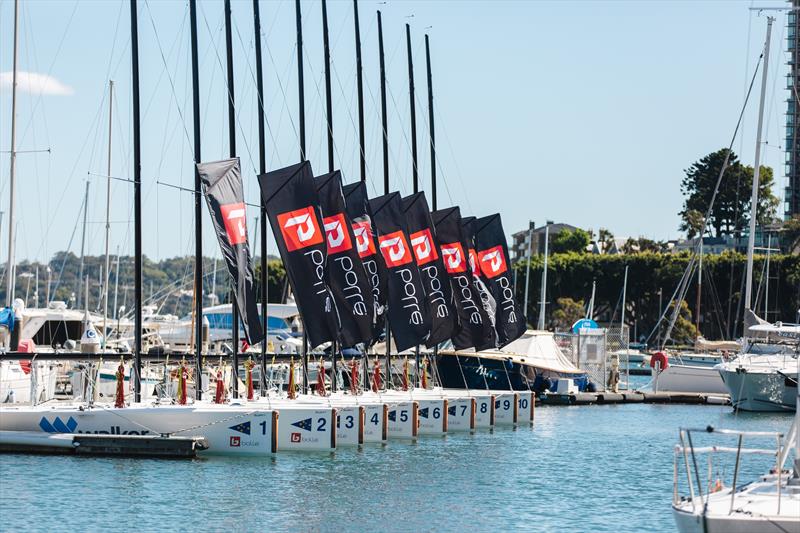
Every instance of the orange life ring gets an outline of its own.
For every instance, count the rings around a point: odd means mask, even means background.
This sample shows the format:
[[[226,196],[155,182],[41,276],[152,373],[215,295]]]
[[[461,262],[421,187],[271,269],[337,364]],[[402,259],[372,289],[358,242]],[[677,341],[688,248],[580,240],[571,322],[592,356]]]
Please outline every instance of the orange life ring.
[[[656,368],[656,364],[659,364],[662,371],[669,367],[668,358],[663,351],[658,351],[651,356],[650,363],[651,368]]]

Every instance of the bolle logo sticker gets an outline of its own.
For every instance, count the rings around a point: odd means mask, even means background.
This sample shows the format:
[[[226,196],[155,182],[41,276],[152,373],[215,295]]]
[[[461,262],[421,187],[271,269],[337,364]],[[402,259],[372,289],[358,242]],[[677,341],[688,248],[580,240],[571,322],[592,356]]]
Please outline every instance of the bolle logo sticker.
[[[316,218],[316,214],[312,206],[308,206],[304,208],[283,213],[278,215],[278,223],[288,251],[293,251],[322,243],[323,241],[322,235]]]
[[[230,204],[220,205],[220,209],[229,243],[233,246],[247,242],[246,214],[245,203],[234,203]]]
[[[379,237],[379,246],[388,268],[392,268],[404,265],[412,261],[411,253],[407,245],[405,237],[401,230]]]
[[[474,248],[469,248],[468,252],[469,254],[469,259],[470,267],[474,276],[479,277],[481,274],[480,269],[480,265],[479,261],[478,256]]]
[[[502,246],[498,245],[487,250],[482,251],[478,254],[480,262],[480,267],[483,274],[488,278],[493,278],[506,272],[507,268],[503,251]]]
[[[369,220],[354,222],[352,226],[355,236],[357,250],[361,259],[374,255],[376,252],[374,241],[372,237],[372,229]]]
[[[430,229],[426,228],[426,229],[411,234],[410,238],[415,257],[418,265],[422,266],[439,258],[436,250]]]
[[[441,248],[446,270],[451,274],[456,274],[466,272],[466,264],[463,249],[461,243],[455,242],[456,243],[443,244]]]
[[[339,214],[323,218],[323,222],[327,240],[327,246],[329,255],[338,253],[352,249],[352,243],[349,234],[346,230],[346,221],[344,215],[340,213]]]
[[[240,447],[241,445],[241,437],[237,436],[231,436],[229,440],[229,446],[232,447]]]
[[[293,443],[300,443],[301,441],[301,434],[297,432],[293,432],[290,436],[290,441]]]

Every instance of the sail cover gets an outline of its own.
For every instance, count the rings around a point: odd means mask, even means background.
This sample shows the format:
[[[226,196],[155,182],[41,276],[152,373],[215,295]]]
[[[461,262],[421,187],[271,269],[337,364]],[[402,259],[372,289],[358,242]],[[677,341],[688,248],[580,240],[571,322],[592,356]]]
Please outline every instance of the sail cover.
[[[338,312],[328,284],[327,251],[318,197],[310,163],[306,161],[288,167],[263,174],[258,177],[261,192],[265,202],[270,223],[302,318],[305,332],[312,347],[337,339],[339,326]]]
[[[404,216],[400,194],[395,192],[369,200],[369,207],[378,235],[378,249],[388,273],[388,314],[389,324],[398,352],[425,343],[430,333],[431,321],[421,277],[410,246],[406,222]]]
[[[366,186],[364,182],[359,181],[355,183],[346,185],[343,188],[347,212],[353,228],[358,252],[368,276],[373,296],[373,339],[377,341],[384,333],[388,291],[388,274],[384,265],[377,252],[377,236],[369,213]]]
[[[499,213],[476,219],[474,224],[477,259],[483,278],[488,286],[496,303],[495,320],[499,346],[503,346],[520,337],[526,331],[526,320],[522,310],[515,298],[506,239]]]
[[[449,277],[454,295],[454,303],[459,322],[459,327],[452,339],[455,349],[474,348],[479,351],[495,347],[495,332],[483,307],[473,281],[467,254],[468,247],[462,231],[460,210],[457,206],[432,212],[432,219],[441,251],[446,272]]]
[[[239,159],[233,158],[216,162],[200,163],[196,165],[201,180],[203,192],[209,209],[222,253],[226,263],[235,295],[236,304],[242,320],[245,336],[249,345],[263,341],[264,336],[258,310],[256,297],[253,287],[253,273],[247,236],[246,217],[246,208]]]
[[[327,240],[329,277],[330,285],[337,307],[341,321],[340,340],[343,347],[350,347],[360,343],[368,343],[372,338],[372,329],[374,306],[374,300],[370,283],[357,249],[356,238],[346,213],[345,201],[343,196],[340,171],[335,171],[316,178],[316,185],[322,211],[324,228]]]
[[[452,290],[444,266],[435,236],[435,231],[427,201],[423,192],[417,192],[402,200],[412,250],[421,275],[431,316],[431,332],[425,346],[433,347],[451,338],[456,332],[456,314],[452,304]]]

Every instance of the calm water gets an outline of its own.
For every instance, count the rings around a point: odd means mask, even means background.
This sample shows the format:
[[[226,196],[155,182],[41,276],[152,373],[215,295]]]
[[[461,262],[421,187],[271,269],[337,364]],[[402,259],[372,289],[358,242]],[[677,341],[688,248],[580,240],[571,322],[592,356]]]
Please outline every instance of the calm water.
[[[733,415],[728,406],[633,405],[537,408],[535,428],[421,439],[418,443],[338,450],[335,455],[279,455],[275,460],[238,460],[217,458],[187,462],[172,461],[0,455],[0,529],[22,531],[172,530],[177,529],[220,531],[556,531],[671,531],[672,450],[679,426],[719,426],[786,431],[792,418],[785,415]],[[765,458],[758,458],[745,465],[744,480],[768,468]]]

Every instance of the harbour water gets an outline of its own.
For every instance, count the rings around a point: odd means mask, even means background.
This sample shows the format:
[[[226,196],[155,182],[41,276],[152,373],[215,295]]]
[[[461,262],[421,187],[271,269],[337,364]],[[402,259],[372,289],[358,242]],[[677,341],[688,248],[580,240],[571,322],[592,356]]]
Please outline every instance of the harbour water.
[[[420,439],[416,444],[392,442],[385,446],[338,450],[335,454],[281,454],[271,461],[214,458],[191,461],[136,460],[22,455],[0,455],[0,530],[9,531],[145,531],[182,529],[216,531],[580,531],[614,532],[675,531],[670,509],[673,475],[672,459],[679,426],[743,428],[787,432],[792,416],[734,413],[726,406],[630,404],[600,406],[538,407],[535,427]],[[745,462],[740,479],[749,481],[770,468],[770,459],[758,456]]]

